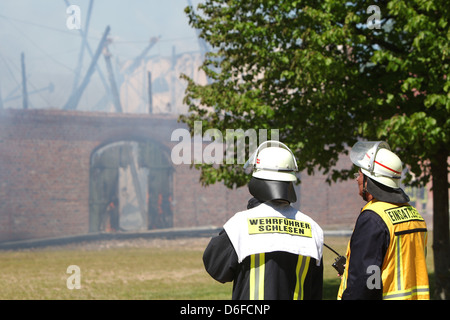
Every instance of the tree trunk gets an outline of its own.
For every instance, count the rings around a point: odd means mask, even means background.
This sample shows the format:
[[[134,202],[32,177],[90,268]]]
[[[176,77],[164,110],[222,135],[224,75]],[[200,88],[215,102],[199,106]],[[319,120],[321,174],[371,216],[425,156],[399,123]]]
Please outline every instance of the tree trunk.
[[[448,181],[448,166],[447,162],[448,156],[448,152],[444,147],[434,158],[431,162],[431,169],[433,188],[433,247],[434,255],[435,277],[435,287],[434,298],[444,300],[450,300],[450,250],[449,227],[449,204]]]

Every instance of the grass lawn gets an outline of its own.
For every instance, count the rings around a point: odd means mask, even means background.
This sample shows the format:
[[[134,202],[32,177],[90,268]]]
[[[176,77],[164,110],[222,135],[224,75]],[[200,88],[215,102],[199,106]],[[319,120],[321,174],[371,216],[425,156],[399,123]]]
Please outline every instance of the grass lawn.
[[[218,299],[229,300],[231,296],[232,284],[221,284],[212,279],[204,269],[202,261],[203,251],[209,241],[209,238],[187,238],[185,239],[141,239],[87,243],[57,247],[9,251],[0,251],[0,299],[25,300],[85,299],[110,300],[183,300],[213,300]],[[336,256],[324,247],[324,299],[335,300],[340,280],[331,266]],[[77,265],[81,272],[81,288],[69,290],[67,286],[67,279],[72,275],[66,272],[69,265]],[[326,243],[342,254],[345,253],[348,238],[341,237],[325,238]],[[432,250],[428,249],[429,272],[433,273]]]

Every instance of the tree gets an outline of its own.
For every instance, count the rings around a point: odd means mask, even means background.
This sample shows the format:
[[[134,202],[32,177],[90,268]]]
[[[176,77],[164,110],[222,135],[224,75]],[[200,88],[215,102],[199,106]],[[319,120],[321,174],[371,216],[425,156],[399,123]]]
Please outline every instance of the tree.
[[[182,75],[188,84],[184,101],[189,105],[190,113],[179,118],[192,129],[195,121],[202,121],[203,128],[214,128],[224,130],[230,128],[279,129],[279,138],[291,148],[299,159],[299,170],[306,170],[309,174],[322,169],[330,182],[348,178],[353,169],[337,170],[333,168],[341,154],[348,154],[348,148],[359,139],[386,140],[409,168],[405,183],[425,185],[432,178],[433,194],[433,245],[435,260],[436,298],[450,299],[450,269],[448,164],[450,140],[450,108],[449,7],[445,0],[340,1],[332,0],[316,1],[298,0],[207,0],[194,11],[192,7],[185,8],[192,27],[201,30],[200,36],[214,48],[206,57],[201,68],[211,80],[208,85],[197,84],[186,75]],[[198,164],[204,185],[222,181],[229,187],[244,185],[248,180],[240,166],[225,164],[216,165]]]

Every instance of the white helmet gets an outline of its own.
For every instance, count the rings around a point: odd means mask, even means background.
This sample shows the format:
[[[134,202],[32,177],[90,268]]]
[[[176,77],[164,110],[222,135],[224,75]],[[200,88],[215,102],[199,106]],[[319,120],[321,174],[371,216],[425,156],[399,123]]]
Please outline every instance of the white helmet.
[[[356,166],[360,167],[363,174],[380,183],[391,188],[400,188],[400,182],[402,170],[402,163],[399,157],[391,151],[389,146],[386,142],[380,141],[370,141],[366,142],[360,141],[353,146],[350,155],[350,159]]]
[[[286,145],[278,141],[270,140],[262,143],[252,155],[243,167],[246,168],[250,165],[252,165],[254,169],[252,176],[260,179],[280,181],[296,181],[297,179],[295,173],[298,169],[294,154],[292,152]]]

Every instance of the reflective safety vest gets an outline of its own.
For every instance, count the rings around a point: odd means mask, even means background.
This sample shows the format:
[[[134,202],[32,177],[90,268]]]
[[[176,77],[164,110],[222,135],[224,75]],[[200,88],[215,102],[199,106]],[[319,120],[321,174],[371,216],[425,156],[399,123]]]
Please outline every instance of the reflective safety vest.
[[[382,218],[389,230],[390,238],[390,242],[384,258],[381,270],[381,274],[383,290],[383,299],[410,300],[426,300],[430,298],[429,291],[429,285],[426,261],[427,230],[425,221],[415,208],[408,204],[403,204],[397,205],[390,203],[379,201],[375,199],[367,203],[363,210],[370,210],[376,213]],[[340,299],[347,286],[348,269],[346,269],[342,278],[341,284],[338,295],[338,299]],[[350,242],[347,249],[347,267],[351,258]]]

